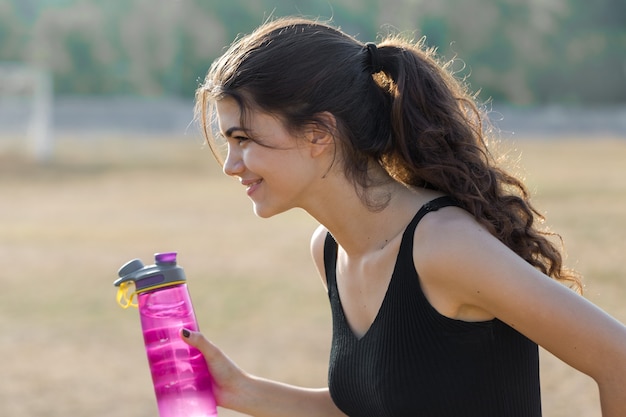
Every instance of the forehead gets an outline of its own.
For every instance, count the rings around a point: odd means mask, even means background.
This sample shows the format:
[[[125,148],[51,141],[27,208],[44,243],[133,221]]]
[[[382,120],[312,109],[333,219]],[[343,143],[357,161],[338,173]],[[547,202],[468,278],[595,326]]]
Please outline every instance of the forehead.
[[[223,98],[215,103],[216,114],[220,131],[224,132],[232,127],[240,127],[241,121],[241,111],[238,103],[233,98]]]
[[[288,131],[282,118],[278,115],[266,112],[255,107],[247,107],[242,110],[238,101],[232,98],[223,98],[215,103],[215,108],[219,130],[224,134],[230,131],[238,130],[242,130],[256,135],[258,139],[262,139],[264,136],[273,135],[280,131]]]

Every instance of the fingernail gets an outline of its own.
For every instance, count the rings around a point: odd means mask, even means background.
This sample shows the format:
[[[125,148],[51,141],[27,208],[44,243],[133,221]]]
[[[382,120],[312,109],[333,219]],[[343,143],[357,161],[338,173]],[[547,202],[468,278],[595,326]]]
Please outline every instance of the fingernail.
[[[189,338],[191,333],[190,332],[189,330],[185,329],[182,330],[182,334],[185,338]]]

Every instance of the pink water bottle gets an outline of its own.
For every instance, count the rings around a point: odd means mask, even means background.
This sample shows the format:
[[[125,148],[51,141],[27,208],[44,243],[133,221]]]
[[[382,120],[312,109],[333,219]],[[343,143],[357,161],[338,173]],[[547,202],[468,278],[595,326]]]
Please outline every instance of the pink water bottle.
[[[212,389],[212,380],[207,365],[201,352],[182,341],[179,336],[181,328],[197,331],[198,327],[183,270],[176,262],[176,253],[155,253],[155,264],[145,266],[140,259],[131,260],[120,268],[114,285],[119,287],[117,301],[123,307],[138,306],[145,345],[160,417],[217,417],[216,404]],[[137,299],[134,304],[135,295]]]

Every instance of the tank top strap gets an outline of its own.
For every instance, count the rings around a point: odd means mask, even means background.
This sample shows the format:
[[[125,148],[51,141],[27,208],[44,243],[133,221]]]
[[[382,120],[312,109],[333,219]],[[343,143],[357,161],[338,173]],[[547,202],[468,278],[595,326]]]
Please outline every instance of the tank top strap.
[[[413,244],[413,238],[417,225],[425,215],[431,212],[436,211],[444,207],[452,206],[461,207],[460,203],[457,200],[450,196],[444,196],[433,199],[422,206],[404,231],[401,244],[401,250],[408,250],[412,252]]]
[[[336,278],[335,275],[338,249],[338,245],[333,236],[328,232],[325,239],[324,248],[324,259],[325,273],[328,287],[334,286]]]

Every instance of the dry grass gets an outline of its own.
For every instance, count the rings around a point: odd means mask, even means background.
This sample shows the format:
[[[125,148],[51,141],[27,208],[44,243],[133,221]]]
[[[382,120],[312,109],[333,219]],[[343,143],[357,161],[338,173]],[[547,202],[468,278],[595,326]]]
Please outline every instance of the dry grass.
[[[80,141],[69,138],[60,141],[55,161],[46,166],[37,166],[16,155],[0,156],[0,324],[3,332],[0,338],[0,416],[156,416],[156,412],[136,312],[117,308],[113,283],[118,267],[135,256],[150,262],[153,252],[176,250],[186,271],[202,329],[235,360],[252,372],[298,384],[317,386],[325,384],[330,332],[330,318],[327,300],[309,257],[308,240],[315,223],[302,212],[291,212],[266,221],[255,218],[242,189],[220,173],[207,151],[194,139]],[[624,250],[626,230],[626,142],[608,139],[595,140],[519,141],[515,144],[538,207],[547,213],[548,224],[564,236],[571,264],[586,275],[587,297],[626,323]],[[591,380],[544,354],[542,371],[545,417],[599,416],[597,395]],[[240,414],[221,410],[220,416],[236,416]]]

